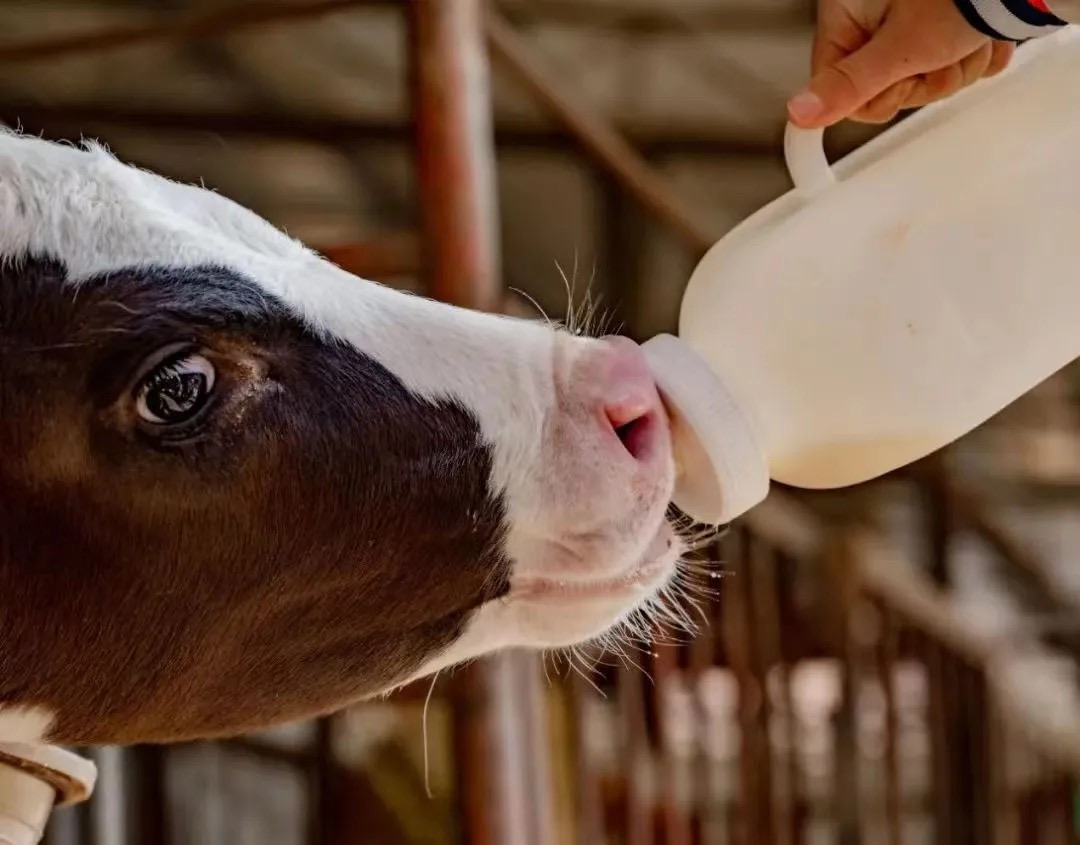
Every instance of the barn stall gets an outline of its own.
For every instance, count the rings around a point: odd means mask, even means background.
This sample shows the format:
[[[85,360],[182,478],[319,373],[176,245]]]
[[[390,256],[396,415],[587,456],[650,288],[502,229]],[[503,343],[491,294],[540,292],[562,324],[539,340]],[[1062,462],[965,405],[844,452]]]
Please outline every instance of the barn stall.
[[[783,490],[698,553],[714,573],[688,608],[698,634],[663,631],[656,645],[572,655],[503,654],[325,720],[229,741],[162,748],[88,749],[102,776],[92,802],[56,815],[47,837],[52,845],[383,843],[1075,843],[1080,765],[1079,570],[1072,559],[1080,528],[1080,432],[1075,371],[1052,377],[974,434],[919,465],[853,491],[812,495]],[[410,0],[280,0],[276,2],[27,2],[0,3],[0,121],[53,138],[98,137],[123,158],[235,197],[356,274],[471,307],[566,317],[590,313],[640,340],[673,327],[683,286],[698,257],[733,225],[788,188],[780,149],[785,97],[805,79],[814,9],[800,0],[737,3],[733,0]],[[836,156],[868,140],[874,130],[849,124],[827,135]]]

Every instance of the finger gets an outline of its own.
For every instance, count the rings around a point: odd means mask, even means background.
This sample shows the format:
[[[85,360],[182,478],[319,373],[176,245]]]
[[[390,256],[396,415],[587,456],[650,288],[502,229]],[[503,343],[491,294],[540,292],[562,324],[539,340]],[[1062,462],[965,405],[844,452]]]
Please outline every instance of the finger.
[[[959,63],[922,75],[914,89],[910,99],[913,104],[921,106],[937,101],[954,93],[962,87],[964,75]]]
[[[954,65],[917,78],[903,108],[912,108],[924,106],[948,96],[982,78],[985,74],[993,54],[992,46],[987,44]]]
[[[888,35],[887,26],[860,49],[827,66],[813,77],[809,88],[792,98],[788,103],[789,118],[798,125],[808,128],[827,126],[849,116],[891,86],[912,73],[904,53]]]
[[[1012,54],[1012,45],[1004,45],[1010,49],[998,51],[999,41],[979,49],[958,63],[961,80],[960,87],[967,87],[982,78],[995,75],[1001,68],[995,69],[995,62],[1007,64]],[[949,74],[942,72],[924,75],[918,78],[904,107],[908,108],[921,107],[949,95],[955,80],[955,69]],[[1005,55],[1004,59],[1000,58],[1001,53]]]
[[[893,119],[900,110],[904,107],[917,80],[909,78],[896,83],[881,94],[871,100],[864,106],[851,115],[851,119],[862,123],[877,124],[885,123]]]
[[[928,87],[926,78],[921,76],[916,79],[908,98],[906,106],[910,108],[916,108],[924,106],[934,101],[934,95]]]
[[[993,55],[992,44],[988,42],[971,54],[961,60],[960,65],[963,79],[960,87],[966,87],[981,79],[985,76]]]
[[[1003,71],[1010,63],[1015,52],[1015,44],[1011,42],[994,41],[992,45],[992,56],[985,74],[988,77],[995,76]]]

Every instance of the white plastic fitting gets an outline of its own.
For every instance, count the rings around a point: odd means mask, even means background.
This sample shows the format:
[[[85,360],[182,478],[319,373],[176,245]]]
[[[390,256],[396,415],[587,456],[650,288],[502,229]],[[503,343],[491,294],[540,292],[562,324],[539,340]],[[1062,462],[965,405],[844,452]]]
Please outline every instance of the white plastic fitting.
[[[752,423],[740,408],[722,381],[696,352],[678,338],[662,333],[641,345],[669,414],[678,473],[674,504],[694,519],[705,524],[720,525],[730,522],[764,500],[769,490],[769,472],[766,456],[756,439]]]
[[[51,813],[55,807],[82,802],[91,796],[96,779],[96,768],[92,762],[54,746],[10,743],[0,745],[0,845],[37,845],[40,841]]]

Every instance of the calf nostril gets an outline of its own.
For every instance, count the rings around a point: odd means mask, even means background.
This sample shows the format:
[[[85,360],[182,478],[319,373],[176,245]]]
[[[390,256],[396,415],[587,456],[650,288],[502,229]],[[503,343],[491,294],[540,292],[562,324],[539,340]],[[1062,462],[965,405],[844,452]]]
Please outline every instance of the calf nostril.
[[[646,360],[638,347],[627,339],[610,339],[593,348],[593,354],[585,359],[586,366],[582,371],[582,393],[598,401],[599,422],[606,430],[605,435],[613,446],[616,438],[633,459],[639,462],[653,463],[666,439],[662,435],[665,424],[663,407]]]
[[[618,401],[610,401],[604,404],[604,411],[608,421],[616,431],[633,424],[642,418],[648,416],[654,408],[647,396],[629,398]]]
[[[616,434],[631,456],[637,458],[637,447],[641,438],[638,435],[642,426],[645,422],[645,417],[624,425],[615,429]]]
[[[616,405],[606,409],[607,419],[613,431],[628,453],[637,460],[646,458],[652,435],[652,430],[655,424],[654,409],[647,405],[638,405],[633,411],[628,405]]]

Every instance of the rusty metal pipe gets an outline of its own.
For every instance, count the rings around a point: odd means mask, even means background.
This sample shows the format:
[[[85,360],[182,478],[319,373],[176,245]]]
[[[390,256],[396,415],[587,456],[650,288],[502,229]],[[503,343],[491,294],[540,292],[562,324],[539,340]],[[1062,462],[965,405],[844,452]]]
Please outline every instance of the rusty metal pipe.
[[[409,14],[420,214],[425,240],[425,268],[432,296],[461,306],[494,311],[501,306],[499,244],[494,143],[488,66],[482,35],[480,0],[412,0]]]
[[[411,69],[424,266],[428,293],[440,300],[479,310],[496,311],[504,305],[500,273],[494,141],[487,57],[482,32],[480,0],[412,0],[408,7]],[[550,776],[546,745],[538,735],[542,728],[542,691],[529,677],[538,670],[532,661],[522,655],[502,654],[472,666],[459,675],[454,704],[456,711],[454,739],[465,841],[477,844],[547,845],[550,791],[540,788]]]

